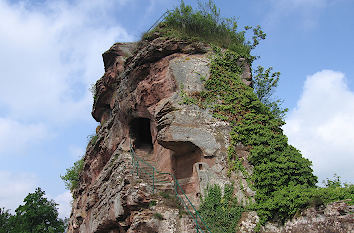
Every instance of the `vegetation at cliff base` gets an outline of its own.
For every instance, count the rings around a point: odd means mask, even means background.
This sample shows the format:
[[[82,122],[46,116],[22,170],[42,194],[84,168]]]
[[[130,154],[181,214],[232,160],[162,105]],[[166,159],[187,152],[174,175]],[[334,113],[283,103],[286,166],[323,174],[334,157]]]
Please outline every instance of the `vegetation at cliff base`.
[[[34,193],[30,193],[25,197],[24,201],[24,205],[20,205],[15,211],[15,215],[12,215],[9,211],[4,209],[0,209],[0,232],[3,233],[59,233],[64,232],[65,228],[65,224],[62,219],[58,218],[58,214],[57,205],[53,200],[48,200],[45,196],[45,192],[38,188],[37,188]]]
[[[233,195],[233,189],[234,189],[232,185],[225,185],[224,194],[222,192],[220,186],[215,185],[208,189],[206,197],[202,201],[199,211],[200,215],[202,216],[203,220],[207,222],[210,229],[213,233],[234,233],[237,228],[238,222],[240,220],[242,212],[244,211],[244,208],[238,204],[237,199]]]
[[[323,205],[336,201],[343,200],[347,200],[347,203],[353,205],[354,203],[354,185],[343,184],[339,183],[338,185],[332,185],[325,187],[311,187],[304,185],[298,185],[292,184],[276,191],[272,194],[272,198],[265,199],[257,205],[258,214],[262,217],[261,220],[262,225],[267,220],[274,220],[283,223],[288,219],[299,213],[303,209],[309,207],[315,207],[316,209]]]

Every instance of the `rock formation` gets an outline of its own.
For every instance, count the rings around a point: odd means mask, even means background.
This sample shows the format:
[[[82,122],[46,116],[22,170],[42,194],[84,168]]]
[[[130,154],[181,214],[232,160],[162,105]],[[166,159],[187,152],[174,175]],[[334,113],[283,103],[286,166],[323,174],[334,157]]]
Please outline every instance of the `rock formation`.
[[[171,188],[168,184],[160,187],[153,193],[149,184],[135,173],[129,146],[133,146],[138,156],[142,157],[160,171],[172,173],[178,180],[189,199],[197,206],[208,185],[217,184],[222,186],[235,180],[235,194],[241,204],[253,199],[254,194],[241,173],[227,176],[227,149],[229,145],[230,126],[225,122],[214,118],[208,109],[203,109],[194,104],[186,105],[185,95],[191,96],[203,90],[202,79],[208,79],[211,48],[207,45],[197,42],[192,43],[174,39],[164,39],[156,35],[138,43],[116,43],[103,56],[105,74],[96,83],[92,115],[96,121],[100,122],[96,138],[89,143],[84,160],[84,169],[80,175],[80,184],[73,194],[75,198],[67,232],[108,232],[112,233],[125,232],[195,232],[195,224],[177,203],[176,197],[167,192]],[[304,215],[282,227],[266,226],[261,230],[265,232],[322,232],[326,227],[338,213],[342,216],[341,212],[329,214],[308,210]],[[240,223],[241,232],[254,232],[258,216],[253,212],[247,212]],[[348,226],[354,222],[348,211],[339,221],[342,228],[334,228],[330,232],[353,231]],[[242,80],[247,85],[252,85],[250,66],[241,58],[238,63],[243,68]],[[248,154],[247,148],[240,145],[236,149],[238,154],[247,158]],[[248,164],[243,164],[251,174],[253,168]]]
[[[263,227],[262,226],[261,232],[274,233],[293,233],[316,232],[335,232],[346,233],[353,232],[354,230],[353,206],[349,206],[343,201],[338,201],[319,208],[312,207],[305,210],[298,215],[294,217],[291,221],[287,221],[284,225],[279,225],[268,223]],[[255,232],[256,222],[257,224],[258,218],[256,212],[246,212],[240,222],[240,232]]]
[[[153,164],[160,171],[173,173],[190,199],[197,205],[201,194],[210,183],[227,184],[225,158],[228,146],[229,128],[227,123],[214,119],[208,111],[195,106],[183,104],[182,92],[192,94],[203,89],[200,77],[209,77],[208,58],[209,47],[201,43],[187,43],[183,41],[167,40],[157,38],[151,41],[139,43],[117,43],[103,54],[105,74],[96,84],[96,95],[92,115],[101,125],[95,142],[88,145],[83,171],[80,177],[80,186],[74,194],[73,212],[70,221],[69,232],[140,232],[165,232],[188,232],[194,225],[187,216],[178,217],[178,208],[168,206],[168,200],[161,199],[152,209],[147,207],[152,198],[147,186],[135,174],[132,166],[129,143],[132,139],[137,153]],[[163,219],[157,220],[152,217],[154,212],[162,214]]]

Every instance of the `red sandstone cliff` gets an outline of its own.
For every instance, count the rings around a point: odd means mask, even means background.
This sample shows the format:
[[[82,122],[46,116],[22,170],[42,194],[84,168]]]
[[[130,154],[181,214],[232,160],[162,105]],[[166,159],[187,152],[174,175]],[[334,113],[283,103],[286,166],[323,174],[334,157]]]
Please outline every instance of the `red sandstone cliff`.
[[[157,169],[174,174],[191,200],[197,207],[200,195],[203,195],[208,184],[218,184],[222,186],[231,181],[227,176],[226,160],[230,128],[227,123],[213,118],[209,111],[194,105],[183,105],[183,93],[192,94],[203,90],[201,78],[209,78],[209,54],[212,50],[203,43],[189,43],[184,41],[163,39],[156,36],[147,41],[136,43],[116,43],[103,55],[105,74],[96,83],[96,92],[92,115],[100,124],[95,142],[88,145],[84,162],[84,169],[80,176],[80,186],[74,193],[75,198],[67,232],[117,232],[195,232],[193,221],[181,213],[173,198],[165,195],[152,194],[149,186],[136,175],[129,152],[129,144],[132,140],[138,154],[147,158]],[[300,229],[294,232],[320,232],[326,224],[318,224],[318,231],[314,230],[314,217],[291,224],[282,228],[270,225],[262,229],[265,232],[292,232],[288,229]],[[241,173],[232,175],[231,180],[236,181],[235,194],[240,201],[245,201],[254,196],[254,192],[249,188]],[[252,212],[245,214],[240,224],[242,233],[254,231],[257,215]],[[244,60],[240,59],[240,65],[243,69],[242,79],[246,84],[251,85],[251,75],[250,68]],[[338,222],[334,214],[328,215],[316,212],[317,223],[333,219]],[[239,155],[248,157],[247,149],[240,145],[237,149]],[[252,166],[244,164],[247,169],[252,173]],[[346,214],[343,221],[349,220]],[[156,218],[156,212],[162,216]],[[306,222],[313,225],[306,227]],[[339,229],[353,229],[344,227]]]

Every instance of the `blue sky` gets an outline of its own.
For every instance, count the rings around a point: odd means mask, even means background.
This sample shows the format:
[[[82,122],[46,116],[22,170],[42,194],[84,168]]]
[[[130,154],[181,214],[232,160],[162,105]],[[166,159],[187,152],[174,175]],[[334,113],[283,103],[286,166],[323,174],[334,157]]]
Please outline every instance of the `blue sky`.
[[[83,155],[88,141],[87,136],[94,133],[97,124],[91,117],[92,96],[89,90],[90,86],[103,75],[104,69],[101,54],[115,42],[136,41],[166,9],[170,9],[178,3],[171,0],[79,0],[75,1],[41,0],[14,1],[0,0],[0,162],[0,206],[14,210],[27,194],[39,186],[58,203],[61,217],[68,216],[70,212],[70,196],[59,176],[79,158]],[[344,181],[354,183],[354,173],[351,166],[354,162],[354,74],[352,68],[354,64],[354,17],[352,13],[354,6],[354,0],[276,0],[216,1],[224,17],[238,17],[240,27],[247,25],[261,25],[267,34],[267,38],[253,53],[262,57],[253,65],[273,66],[275,70],[281,72],[281,82],[275,95],[284,100],[284,105],[289,108],[287,123],[284,128],[290,142],[303,152],[304,156],[313,161],[315,173],[321,181],[335,173],[342,177]],[[184,1],[196,6],[196,1]]]

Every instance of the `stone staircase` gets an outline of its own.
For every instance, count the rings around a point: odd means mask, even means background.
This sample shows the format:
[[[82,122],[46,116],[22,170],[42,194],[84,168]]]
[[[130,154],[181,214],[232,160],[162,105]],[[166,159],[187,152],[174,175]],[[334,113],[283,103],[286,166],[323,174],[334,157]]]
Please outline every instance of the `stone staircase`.
[[[144,162],[139,161],[140,171],[138,175],[140,179],[152,186],[155,186],[156,191],[168,191],[168,190],[172,191],[174,188],[173,184],[173,180],[170,174],[166,173],[159,172],[155,170],[154,172],[154,170],[157,166],[157,161],[153,158],[152,153],[152,152],[145,148],[141,149],[136,149],[135,152],[137,156],[144,160]]]
[[[133,161],[138,177],[151,186],[154,192],[168,191],[175,194],[178,199],[185,210],[187,215],[189,216],[188,221],[191,221],[195,231],[201,233],[212,233],[201,218],[197,211],[195,207],[186,195],[183,190],[177,179],[171,174],[157,171],[157,163],[152,154],[152,150],[148,148],[140,147],[131,151]]]

